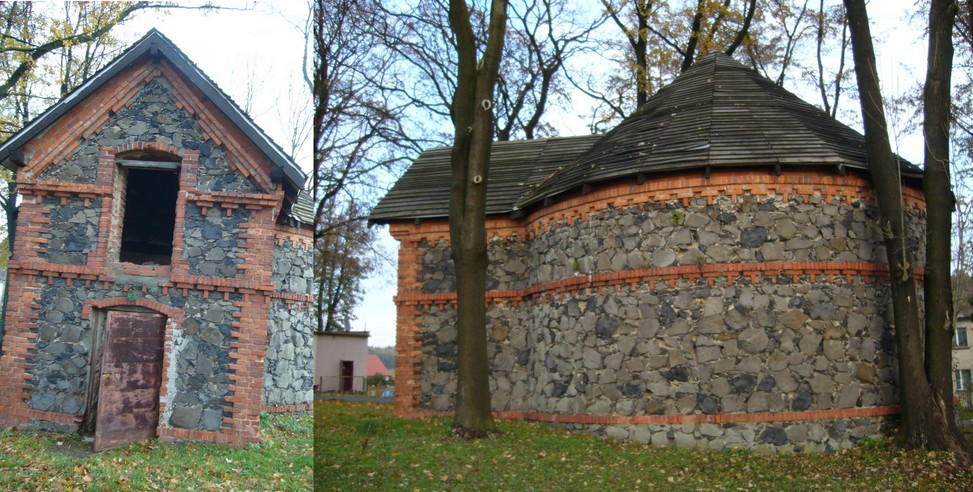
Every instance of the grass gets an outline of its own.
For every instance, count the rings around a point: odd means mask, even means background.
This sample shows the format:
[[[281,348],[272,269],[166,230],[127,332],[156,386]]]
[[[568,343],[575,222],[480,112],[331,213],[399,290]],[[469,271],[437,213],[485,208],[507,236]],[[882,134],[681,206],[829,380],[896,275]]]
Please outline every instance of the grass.
[[[956,468],[949,454],[899,450],[886,441],[866,440],[857,447],[829,454],[792,454],[764,455],[740,450],[720,451],[661,448],[600,438],[585,433],[572,433],[538,423],[499,421],[501,435],[471,442],[448,437],[450,418],[411,420],[392,417],[390,405],[320,400],[315,404],[315,490],[324,490],[672,490],[973,490],[973,470]]]
[[[204,443],[164,443],[157,441],[146,441],[95,454],[90,447],[78,435],[0,430],[0,490],[200,490],[209,491],[252,490],[309,490],[312,485],[312,420],[310,416],[261,415],[262,443],[241,447]]]

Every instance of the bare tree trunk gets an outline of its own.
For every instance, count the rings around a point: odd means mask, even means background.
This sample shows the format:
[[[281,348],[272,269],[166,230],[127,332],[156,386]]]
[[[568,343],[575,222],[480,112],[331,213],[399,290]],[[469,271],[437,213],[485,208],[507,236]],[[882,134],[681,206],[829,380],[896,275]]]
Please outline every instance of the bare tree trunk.
[[[951,213],[955,208],[954,197],[950,186],[949,133],[951,94],[951,74],[953,53],[952,34],[957,8],[955,2],[948,0],[932,0],[929,15],[929,40],[924,100],[925,172],[923,186],[927,207],[926,231],[925,298],[925,367],[935,397],[946,410],[947,415],[953,415],[951,350],[954,327],[950,271],[951,257]],[[955,419],[949,418],[952,434],[961,435],[955,427]]]
[[[934,399],[923,362],[922,327],[919,320],[916,283],[911,273],[913,261],[906,247],[906,235],[899,166],[891,150],[883,106],[883,100],[876,70],[875,58],[864,0],[844,0],[852,36],[852,45],[861,102],[869,167],[880,211],[880,227],[883,233],[889,264],[895,331],[898,348],[898,373],[899,377],[901,432],[907,446],[954,451],[964,464],[970,462],[954,435],[950,433],[949,417],[940,400]],[[932,206],[927,204],[927,213]]]
[[[491,111],[506,27],[506,0],[492,0],[487,42],[483,57],[477,62],[476,40],[471,26],[469,9],[464,0],[450,0],[449,7],[450,26],[455,35],[458,60],[457,84],[451,108],[455,134],[451,155],[452,179],[449,220],[452,257],[454,261],[457,280],[457,346],[458,380],[453,428],[454,434],[469,438],[482,437],[495,430],[491,406],[486,339],[486,274],[487,260],[485,218],[485,198],[493,129],[493,116]]]

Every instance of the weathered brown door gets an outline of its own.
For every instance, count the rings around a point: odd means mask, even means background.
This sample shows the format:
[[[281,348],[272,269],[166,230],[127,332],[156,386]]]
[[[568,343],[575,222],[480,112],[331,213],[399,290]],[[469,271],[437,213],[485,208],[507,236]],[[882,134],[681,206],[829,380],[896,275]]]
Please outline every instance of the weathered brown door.
[[[97,410],[94,449],[99,451],[154,437],[159,418],[158,414],[166,317],[158,314],[135,312],[109,311],[107,315],[105,344],[102,365]]]
[[[354,363],[353,361],[341,361],[341,392],[350,393],[353,391],[353,385]]]

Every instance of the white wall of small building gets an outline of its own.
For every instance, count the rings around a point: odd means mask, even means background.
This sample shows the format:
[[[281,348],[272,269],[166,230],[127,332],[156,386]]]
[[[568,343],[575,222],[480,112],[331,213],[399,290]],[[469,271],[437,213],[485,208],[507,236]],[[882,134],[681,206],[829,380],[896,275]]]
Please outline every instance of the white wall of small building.
[[[341,361],[353,361],[353,392],[363,392],[367,369],[367,348],[368,332],[335,332],[333,333],[317,333],[315,343],[315,376],[314,383],[319,391],[339,391],[341,387]]]

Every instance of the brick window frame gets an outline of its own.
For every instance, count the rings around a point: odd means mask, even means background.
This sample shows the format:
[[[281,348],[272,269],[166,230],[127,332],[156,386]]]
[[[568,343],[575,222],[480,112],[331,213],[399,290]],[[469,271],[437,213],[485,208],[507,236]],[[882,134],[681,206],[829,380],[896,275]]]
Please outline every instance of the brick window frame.
[[[102,231],[109,231],[100,235],[97,256],[101,263],[112,270],[131,275],[168,277],[175,273],[188,271],[188,262],[182,258],[185,222],[185,210],[188,192],[195,189],[199,152],[154,142],[140,142],[113,147],[104,147],[100,149],[98,172],[98,184],[111,187],[111,193],[105,203],[101,223]],[[143,265],[119,261],[125,206],[125,193],[127,189],[126,173],[120,172],[121,166],[118,161],[124,160],[125,156],[133,153],[150,153],[168,155],[173,162],[178,162],[179,173],[177,194],[175,204],[175,219],[171,260],[169,265]]]

